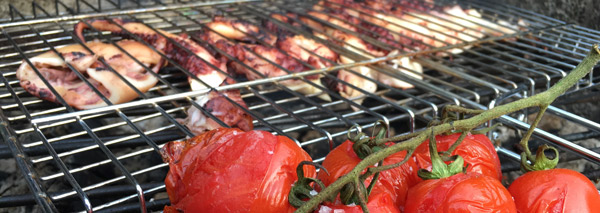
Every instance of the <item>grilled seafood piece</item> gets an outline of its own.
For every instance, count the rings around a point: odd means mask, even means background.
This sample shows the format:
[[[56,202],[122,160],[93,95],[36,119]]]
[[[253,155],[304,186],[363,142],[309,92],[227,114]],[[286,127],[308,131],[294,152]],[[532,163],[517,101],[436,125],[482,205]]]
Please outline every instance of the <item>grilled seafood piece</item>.
[[[279,49],[264,45],[239,43],[234,44],[221,37],[216,37],[205,33],[202,37],[220,49],[231,55],[243,63],[244,65],[232,62],[230,66],[233,67],[236,73],[245,75],[250,80],[254,80],[264,77],[275,77],[289,74],[281,68],[283,68],[293,73],[296,73],[311,69],[301,62],[309,64],[316,69],[323,68],[333,65],[329,62],[337,60],[337,54],[325,46],[310,39],[300,36],[280,36],[277,40],[275,44]],[[283,85],[302,94],[315,94],[322,93],[321,90],[301,80],[286,80],[279,82]],[[321,86],[320,75],[305,76],[305,79]],[[323,93],[317,97],[330,102],[331,99],[327,94]],[[226,26],[236,27],[232,24],[227,25],[220,24],[222,32]],[[226,39],[238,39],[237,35]],[[216,26],[212,24],[206,24],[207,27]],[[246,67],[254,69],[259,73],[256,73]],[[244,27],[250,24],[245,22]],[[218,23],[224,22],[220,19]],[[230,32],[236,29],[231,29]],[[223,36],[228,36],[224,33]],[[317,55],[312,55],[311,52]],[[235,23],[241,23],[240,21]]]
[[[354,36],[336,30],[332,36],[341,41],[342,41],[341,45],[354,53],[359,54],[368,58],[380,57],[385,56],[385,53],[372,48],[365,42],[361,39]],[[415,87],[414,86],[401,80],[376,71],[364,66],[352,67],[351,70],[370,78],[376,79],[382,83],[393,87],[406,89]],[[376,83],[347,71],[342,70],[338,74],[338,78],[347,81],[360,88],[368,92],[372,93],[376,91],[377,87]],[[401,66],[414,71],[422,73],[422,68],[420,64],[412,61],[407,57],[403,57],[392,61],[397,66]],[[338,90],[343,97],[352,98],[363,95],[361,92],[357,91],[350,87],[342,84],[338,84]],[[418,79],[422,79],[422,76],[415,73],[408,72],[401,70],[396,67],[396,71],[410,75]],[[355,61],[345,56],[341,55],[339,59],[341,63],[354,63]],[[365,99],[356,99],[355,102],[360,104]],[[394,51],[389,54],[396,54],[398,51]]]
[[[154,30],[141,23],[124,21],[120,19],[112,19],[112,22],[107,20],[92,20],[87,23],[80,22],[75,25],[75,34],[84,42],[83,30],[89,28],[88,24],[100,31],[108,31],[126,37],[132,37],[127,32],[135,35],[153,46],[167,55],[171,59],[182,66],[209,86],[208,87],[200,82],[189,78],[190,84],[192,90],[198,90],[210,87],[218,87],[227,77],[217,70],[227,73],[226,64],[224,60],[218,60],[203,47],[190,39],[185,35],[176,35],[160,30]],[[191,51],[191,54],[174,43],[174,42]]]
[[[326,27],[317,22],[307,22],[306,24],[318,29],[322,29],[332,37],[337,39],[339,44],[350,51],[368,58],[381,57],[391,53],[376,47],[355,36],[330,27]],[[406,89],[414,86],[400,80],[375,71],[370,71],[370,68],[363,66],[353,68],[353,71],[363,74],[369,73],[368,77],[372,77],[380,81],[385,84],[393,87]],[[404,57],[391,62],[397,65],[403,66],[418,73],[422,73],[422,67],[417,63],[411,61],[408,57]],[[345,72],[340,72],[337,74],[347,79],[354,79],[355,85],[363,85],[363,89],[371,89],[375,92],[376,86],[371,82],[365,82],[369,80],[356,77],[349,78],[353,74]],[[357,20],[350,17],[339,15],[334,15],[341,17],[335,18],[328,14],[337,14],[333,11],[327,14],[321,12],[311,11],[312,15],[316,15],[320,18],[327,21],[334,20],[340,20],[340,18],[345,18],[342,20],[355,20],[356,24],[367,26]],[[344,97],[356,97],[357,93],[352,89],[340,84],[338,88]],[[353,63],[353,60],[345,56],[339,56],[340,63]],[[346,27],[342,26],[348,30],[361,33],[360,30],[350,25],[346,25]],[[393,40],[393,37],[378,38],[385,43],[388,43]],[[422,76],[409,72],[402,72],[421,80]],[[403,49],[395,41],[391,48]],[[355,101],[361,103],[361,98]],[[378,28],[366,28],[375,30]],[[394,55],[398,51],[393,51]],[[366,81],[359,83],[360,80]],[[387,33],[385,30],[383,33]]]
[[[176,35],[160,30],[154,30],[141,23],[129,22],[118,19],[113,19],[112,22],[105,20],[94,20],[87,23],[99,30],[111,32],[126,37],[131,37],[126,31],[137,36],[153,46],[158,50],[164,52],[166,56],[188,70],[210,87],[217,87],[225,82],[227,76],[222,73],[227,72],[226,65],[226,60],[222,58],[218,60],[209,52],[186,35]],[[230,90],[222,93],[215,92],[211,92],[204,96],[199,96],[196,101],[199,105],[231,127],[237,127],[244,130],[250,130],[253,128],[252,119],[245,111],[237,107],[223,97],[227,96],[243,107],[247,107],[241,98],[240,90]],[[214,129],[220,127],[218,123],[210,118],[195,107],[191,107],[188,111],[188,117],[182,121],[192,132],[198,134],[204,131]],[[83,30],[89,27],[86,23],[80,22],[75,27],[75,32],[80,39],[84,41]],[[207,88],[207,86],[189,77],[190,86],[192,90],[199,90]],[[187,52],[184,48],[189,49],[192,53]]]
[[[411,46],[419,51],[431,47],[439,47],[473,41],[482,38],[487,34],[493,36],[499,36],[503,34],[509,34],[517,32],[511,28],[517,28],[503,21],[496,23],[485,20],[480,13],[473,9],[466,10],[457,5],[444,7],[436,6],[422,2],[408,1],[399,1],[401,2],[382,0],[356,2],[349,0],[331,0],[327,1],[322,1],[313,8],[318,11],[323,11],[327,8],[336,8],[346,14],[357,17],[378,26],[385,28],[402,35],[402,38],[394,37],[405,46]],[[450,53],[459,53],[464,50],[459,49],[452,49]]]
[[[275,44],[277,38],[273,35],[262,30],[258,27],[247,22],[241,21],[230,20],[220,16],[218,16],[213,18],[213,21],[205,24],[205,27],[212,29],[208,30],[204,33],[208,35],[205,39],[212,41],[217,41],[223,39],[223,36],[227,38],[250,43],[257,40],[253,39],[255,38],[271,45]]]
[[[334,31],[334,37],[342,41],[341,45],[352,52],[359,54],[364,55],[363,50],[368,51],[368,46],[364,41],[356,37],[339,31]],[[372,93],[377,90],[377,86],[374,82],[362,77],[360,77],[350,72],[344,70],[338,71],[338,78],[345,81],[366,91],[367,92]],[[364,94],[346,85],[339,83],[337,88],[341,95],[346,98],[353,98],[364,95]],[[358,66],[349,69],[370,78],[376,79],[376,72],[365,66]],[[344,64],[353,63],[356,61],[340,54],[339,61]],[[368,52],[380,56],[384,54],[374,50]],[[359,104],[363,103],[364,98],[360,98],[353,101]]]
[[[77,71],[84,75],[88,81],[110,101],[114,104],[123,103],[134,99],[139,95],[106,66],[97,59],[103,58],[110,67],[140,91],[145,92],[157,83],[157,79],[140,65],[113,45],[94,41],[84,44],[91,50],[93,54],[80,45],[70,45],[56,49],[64,59],[63,61],[58,55],[51,51],[42,54],[29,59],[42,76],[37,75],[29,64],[24,61],[15,73],[22,87],[31,94],[45,100],[57,102],[57,98],[43,82],[42,78],[46,79],[50,84],[65,101],[69,105],[79,109],[88,109],[107,105],[104,101],[81,79],[66,64],[70,64]],[[155,73],[165,64],[160,55],[141,43],[129,40],[123,40],[116,43],[121,47]]]
[[[226,96],[240,105],[245,108],[248,108],[242,99],[239,90],[226,90],[228,91],[219,92],[211,91],[207,96],[203,96],[197,99],[196,102],[207,111],[226,124],[232,127],[241,129],[245,131],[249,131],[253,129],[252,117],[243,110],[230,102],[224,97]],[[216,129],[222,127],[221,125],[203,113],[197,107],[192,106],[187,110],[188,116],[183,122],[194,134],[200,134],[206,131]]]

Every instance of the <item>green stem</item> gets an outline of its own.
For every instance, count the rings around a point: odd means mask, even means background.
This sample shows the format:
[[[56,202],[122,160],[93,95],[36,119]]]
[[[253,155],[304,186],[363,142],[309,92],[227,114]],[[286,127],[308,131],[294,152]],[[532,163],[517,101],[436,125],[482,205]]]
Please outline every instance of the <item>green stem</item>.
[[[479,114],[483,112],[485,110],[481,110],[471,109],[466,108],[456,105],[447,105],[443,108],[442,113],[442,119],[443,119],[447,117],[449,112],[454,112],[468,114]]]
[[[415,132],[403,135],[396,136],[388,138],[384,138],[375,140],[375,142],[378,146],[379,145],[389,142],[398,141],[403,141],[414,137],[420,134],[425,131],[418,131],[420,132]]]
[[[548,107],[550,105],[542,105],[544,106],[540,106],[540,109],[534,121],[522,139],[521,138],[520,145],[523,147],[526,158],[527,159],[531,161],[533,163],[535,163],[535,159],[533,155],[531,153],[530,149],[528,145],[529,140],[535,129],[539,123],[539,122],[542,118],[544,113]]]
[[[471,134],[475,135],[480,134],[485,134],[493,129],[494,129],[501,125],[501,123],[497,123],[489,127],[482,128],[482,129],[473,130],[472,129]]]
[[[367,196],[365,185],[364,187],[364,182],[360,180],[361,179],[357,177],[355,181],[355,187],[356,195],[358,198],[359,205],[360,205],[364,213],[368,213],[369,211],[368,207],[367,206],[367,200],[368,194]]]
[[[412,138],[400,143],[395,144],[370,155],[365,158],[355,166],[355,168],[323,190],[319,194],[312,198],[299,208],[296,212],[310,212],[317,208],[318,205],[334,194],[340,191],[343,186],[351,182],[361,175],[361,171],[395,153],[403,150],[414,149],[423,142],[427,138],[430,131],[435,135],[441,134],[450,131],[453,127],[458,130],[467,131],[471,130],[488,121],[510,113],[534,106],[543,106],[551,104],[557,97],[561,95],[574,85],[589,72],[600,60],[600,50],[597,43],[580,64],[565,77],[558,82],[548,90],[533,96],[502,105],[485,111],[467,119],[455,121],[453,125],[446,123],[430,127],[425,131],[417,134]],[[390,138],[386,139],[381,139],[376,141],[395,141]]]
[[[450,148],[443,153],[446,153],[444,154],[448,156],[452,155],[452,153],[462,142],[465,139],[469,132],[467,131],[463,132],[462,132],[458,139],[449,147]]]
[[[378,176],[379,178],[380,174],[378,171],[373,177],[371,182],[367,188],[367,196],[370,195],[370,194],[372,190],[376,184],[377,180],[378,182]],[[383,163],[383,161],[380,161],[379,165],[382,165]],[[362,181],[362,176],[361,179]]]
[[[369,175],[376,174],[380,172],[384,171],[398,167],[408,161],[414,152],[414,149],[410,149],[403,160],[400,162],[394,164],[386,165],[375,167],[370,167],[364,175]]]

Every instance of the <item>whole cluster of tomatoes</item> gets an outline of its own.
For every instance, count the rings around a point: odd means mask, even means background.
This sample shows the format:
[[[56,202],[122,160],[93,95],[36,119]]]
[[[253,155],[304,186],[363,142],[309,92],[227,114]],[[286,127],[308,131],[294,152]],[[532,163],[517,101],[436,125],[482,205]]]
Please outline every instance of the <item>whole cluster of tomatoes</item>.
[[[375,177],[366,178],[364,185],[370,187],[366,206],[372,212],[600,212],[600,195],[591,181],[576,171],[556,169],[528,172],[519,178],[507,189],[500,182],[502,177],[499,159],[491,142],[483,135],[466,134],[459,146],[452,147],[462,133],[435,136],[436,143],[434,147],[425,142],[414,151],[409,159],[405,159],[408,152],[399,152],[390,156],[383,161],[383,166],[405,161],[401,166],[381,172]],[[288,138],[261,131],[244,132],[236,129],[217,129],[185,141],[168,143],[163,149],[163,157],[171,166],[165,183],[172,205],[165,207],[165,212],[290,212],[296,210],[289,202],[290,191],[299,178],[306,176],[315,190],[304,189],[305,194],[315,195],[323,187],[331,184],[354,168],[361,160],[353,148],[354,143],[348,140],[331,151],[322,163],[322,169],[316,174],[315,169],[308,166],[296,168],[302,161],[311,161],[308,154]],[[334,199],[323,203],[314,212],[362,212],[362,207],[350,199],[344,199],[343,191]],[[455,156],[454,161],[459,162],[464,170],[458,173],[425,180],[419,177],[420,173],[434,170],[438,167],[448,166],[449,156]],[[430,155],[436,152],[445,153],[446,158]]]

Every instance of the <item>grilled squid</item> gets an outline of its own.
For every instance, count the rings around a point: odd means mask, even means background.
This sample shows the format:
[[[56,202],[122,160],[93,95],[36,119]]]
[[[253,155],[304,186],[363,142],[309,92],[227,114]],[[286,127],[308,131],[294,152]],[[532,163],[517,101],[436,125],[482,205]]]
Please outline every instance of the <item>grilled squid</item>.
[[[350,0],[329,0],[320,2],[312,8],[321,12],[329,8],[333,8],[344,13],[361,19],[378,26],[388,29],[396,34],[394,37],[405,46],[418,50],[439,47],[473,41],[482,38],[486,35],[499,36],[506,34],[516,33],[513,26],[503,21],[496,23],[485,20],[480,13],[473,9],[464,9],[457,5],[442,7],[422,2],[406,1],[393,1],[381,0],[357,2]],[[464,50],[458,48],[450,50],[450,53],[458,54]]]
[[[200,90],[212,87],[217,87],[226,83],[227,76],[223,73],[227,72],[225,59],[217,59],[211,53],[184,34],[180,35],[173,34],[160,30],[154,30],[141,23],[124,21],[119,19],[113,19],[112,21],[106,20],[93,20],[86,22],[81,22],[75,25],[75,33],[82,40],[84,40],[83,31],[90,26],[102,31],[109,31],[115,34],[130,38],[130,34],[135,35],[166,55],[170,59],[180,65],[206,84],[206,85],[190,77],[189,82],[192,90]],[[230,90],[225,92],[211,92],[206,95],[197,97],[196,102],[202,107],[229,126],[238,128],[247,131],[253,128],[251,115],[250,117],[245,110],[238,107],[224,98],[224,96],[233,97],[233,100],[241,106],[247,107],[241,98],[239,90]],[[198,134],[204,131],[214,129],[220,127],[217,122],[213,120],[201,111],[192,106],[188,111],[188,117],[182,121],[192,132]]]
[[[336,43],[353,53],[370,59],[376,57],[381,57],[387,54],[396,54],[398,51],[387,52],[355,36],[337,29],[325,26],[315,21],[302,20],[308,25],[323,32],[336,39]],[[392,87],[406,89],[414,86],[396,78],[380,73],[365,66],[358,66],[350,69],[355,72],[364,75],[365,77],[372,78]],[[360,77],[348,71],[341,70],[338,74],[338,78],[346,81],[368,92],[374,92],[377,88],[376,84],[367,78]],[[408,57],[404,57],[391,62],[398,68],[397,65],[413,70],[415,73],[407,72],[403,70],[395,69],[399,72],[410,75],[418,79],[422,79],[421,75],[415,74],[422,73],[422,68],[418,63],[411,61]],[[322,20],[330,22],[336,20],[346,20],[362,26],[367,26],[359,20],[343,14],[332,12],[327,14],[311,10],[310,14]],[[360,92],[344,84],[340,83],[337,88],[343,97],[350,98],[358,97],[364,95]],[[387,43],[392,42],[397,45],[390,43],[389,47],[401,49],[396,42],[393,42],[394,37],[380,37],[380,41]],[[345,64],[355,62],[354,60],[341,54],[338,61]],[[347,30],[361,33],[362,31],[351,25],[338,25]],[[353,100],[357,103],[362,103],[363,97]],[[390,35],[387,31],[381,31],[386,35]],[[377,28],[366,28],[375,30]]]
[[[263,77],[275,77],[290,74],[284,70],[294,73],[310,70],[304,63],[311,65],[315,69],[323,68],[333,65],[328,61],[335,61],[337,54],[322,44],[316,42],[301,36],[281,36],[277,38],[275,44],[278,48],[263,45],[242,43],[234,44],[224,38],[241,41],[243,41],[250,35],[245,33],[252,28],[250,23],[228,20],[219,18],[205,25],[208,29],[202,37],[220,49],[223,50],[243,63],[243,65],[238,63],[230,63],[236,73],[244,75],[250,80],[258,79]],[[327,101],[332,100],[329,96],[316,87],[302,80],[291,79],[279,82],[283,85],[302,94],[316,94],[323,93],[317,97]],[[305,79],[317,85],[322,86],[320,79],[321,75],[305,76]],[[266,36],[260,36],[263,38],[267,38],[266,43],[272,42],[272,37]],[[217,32],[221,35],[215,36],[213,32]],[[312,55],[311,52],[319,56]],[[254,30],[249,32],[258,32]],[[244,28],[237,28],[240,26]]]
[[[42,99],[58,103],[56,96],[43,81],[42,78],[46,79],[67,104],[78,109],[88,109],[107,105],[99,95],[82,80],[67,64],[71,65],[75,70],[83,75],[85,79],[113,104],[123,103],[134,99],[139,95],[110,69],[114,70],[141,92],[145,92],[157,83],[157,78],[150,74],[140,65],[113,45],[95,41],[84,44],[94,53],[89,52],[81,45],[70,45],[56,49],[64,60],[52,51],[47,52],[29,59],[35,68],[40,72],[41,76],[37,74],[31,66],[24,61],[15,73],[20,82],[21,86],[29,93]],[[121,47],[155,73],[165,64],[159,54],[142,44],[131,40],[123,40],[116,43]],[[97,59],[103,58],[110,68],[106,66]]]
[[[226,63],[222,60],[218,60],[203,47],[190,39],[185,35],[176,35],[160,30],[154,30],[141,23],[124,21],[120,19],[113,19],[112,22],[108,20],[92,20],[87,23],[81,22],[75,25],[75,32],[80,39],[84,41],[83,31],[90,26],[102,31],[108,31],[126,37],[131,37],[129,33],[137,36],[164,53],[171,59],[188,70],[199,79],[208,85],[205,85],[198,81],[190,77],[189,80],[192,90],[199,90],[211,87],[217,87],[226,79],[226,75],[222,74],[227,72]]]
[[[229,102],[225,97],[227,97],[246,109],[247,107],[242,99],[239,90],[227,90],[229,91],[219,92],[212,91],[206,96],[199,97],[196,101],[199,105],[209,112],[214,116],[229,126],[236,127],[245,131],[249,131],[253,129],[252,117],[243,110]],[[194,106],[192,106],[187,110],[188,116],[183,122],[194,134],[200,134],[206,131],[216,129],[222,127],[219,123],[202,113],[199,109]]]
[[[205,27],[212,29],[205,32],[205,34],[208,35],[207,41],[217,41],[223,39],[223,36],[232,39],[244,42],[249,42],[251,43],[256,40],[253,38],[255,38],[271,45],[272,45],[276,42],[277,38],[273,35],[262,30],[258,27],[247,22],[231,20],[218,16],[213,18],[213,21],[205,24]]]

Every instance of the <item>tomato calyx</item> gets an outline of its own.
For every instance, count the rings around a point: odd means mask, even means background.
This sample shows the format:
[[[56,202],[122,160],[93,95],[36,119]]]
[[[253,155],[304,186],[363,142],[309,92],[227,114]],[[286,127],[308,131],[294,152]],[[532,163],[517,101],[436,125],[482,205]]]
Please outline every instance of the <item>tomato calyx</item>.
[[[463,167],[464,163],[464,159],[460,156],[456,155],[448,157],[445,157],[447,161],[451,160],[452,162],[447,165],[437,151],[437,148],[435,136],[433,130],[432,131],[429,143],[429,149],[432,165],[432,170],[420,169],[418,172],[418,176],[425,180],[434,179],[439,179],[449,177],[459,173],[466,173],[466,167]],[[468,133],[462,133],[458,140],[460,140]],[[458,141],[454,143],[456,144],[460,142]]]
[[[316,178],[305,177],[303,167],[305,165],[311,165],[315,167],[323,170],[324,172],[328,173],[324,167],[317,163],[310,161],[303,161],[297,166],[296,170],[298,178],[297,182],[295,182],[289,193],[288,198],[289,203],[293,206],[297,208],[304,204],[306,199],[310,199],[315,196],[317,192],[311,185],[311,183],[315,183],[322,189],[326,188],[322,181]]]
[[[538,148],[535,156],[535,160],[531,162],[528,162],[526,152],[521,153],[521,169],[525,172],[536,171],[547,170],[555,168],[559,160],[559,153],[557,149],[546,144],[539,147]],[[550,150],[555,153],[555,157],[552,159],[548,158],[545,154],[546,150]]]

